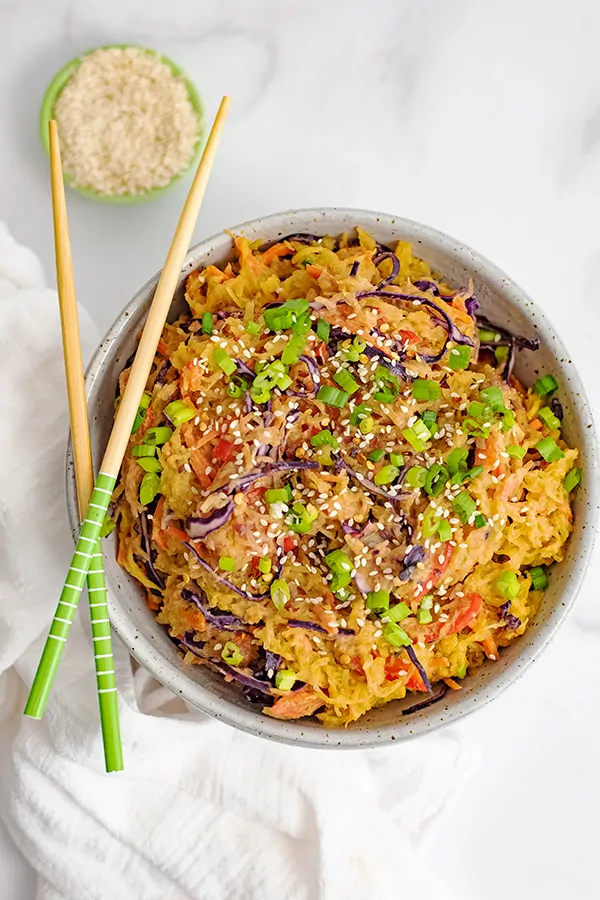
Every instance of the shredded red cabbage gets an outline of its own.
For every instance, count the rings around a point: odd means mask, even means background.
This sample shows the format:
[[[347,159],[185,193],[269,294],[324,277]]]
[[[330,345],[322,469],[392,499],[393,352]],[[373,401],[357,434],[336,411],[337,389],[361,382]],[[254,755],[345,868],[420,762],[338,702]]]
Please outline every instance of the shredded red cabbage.
[[[509,330],[490,321],[487,317],[481,315],[477,317],[477,327],[496,332],[495,333],[499,338],[492,341],[483,341],[480,346],[486,348],[494,349],[500,346],[504,346],[508,347],[508,355],[502,371],[502,378],[508,382],[512,374],[516,354],[515,352],[516,348],[534,351],[539,350],[540,342],[538,338],[529,338],[519,335],[515,335]]]
[[[215,510],[203,517],[199,516],[190,516],[185,521],[185,529],[187,533],[192,540],[197,540],[202,539],[212,532],[222,527],[227,523],[231,516],[235,507],[233,500],[229,500],[223,507]]]
[[[335,637],[322,626],[314,622],[293,619],[289,619],[287,622],[288,626],[295,628],[300,628],[330,635],[331,637]],[[355,635],[355,631],[347,628],[339,628],[337,634],[340,635]]]
[[[207,595],[199,586],[196,586],[196,591],[186,588],[182,588],[181,595],[183,599],[194,604],[202,613],[207,621],[221,630],[250,632],[251,631],[247,624],[237,616],[229,612],[214,608],[209,607]]]
[[[350,277],[356,277],[357,274],[360,266],[360,260],[356,259],[353,263],[350,272]]]
[[[564,417],[564,413],[562,405],[559,400],[554,396],[550,402],[550,407],[552,411],[557,418],[562,421]]]
[[[253,380],[255,377],[255,372],[241,359],[237,358],[235,361],[237,366],[238,375],[243,378]]]
[[[306,355],[301,355],[299,361],[303,362],[306,366],[313,383],[311,390],[301,391],[296,391],[289,389],[285,390],[288,395],[310,398],[316,396],[320,379],[319,369],[317,363],[313,358]]]
[[[310,461],[291,460],[266,464],[263,468],[231,480],[228,485],[224,488],[225,492],[229,494],[241,490],[246,490],[250,485],[256,481],[280,471],[286,471],[290,472],[294,471],[320,468],[320,464],[315,461]]]
[[[161,590],[164,590],[166,586],[164,580],[158,573],[154,565],[154,560],[155,554],[153,553],[148,522],[145,510],[142,510],[139,517],[140,519],[141,532],[143,548],[147,556],[147,561],[144,561],[146,569],[150,579],[154,581]]]
[[[398,275],[400,271],[400,263],[396,254],[390,251],[384,251],[377,254],[373,259],[373,263],[377,266],[386,259],[392,260],[392,270],[391,274],[379,282],[376,287],[378,290],[392,283]]]
[[[522,624],[520,618],[509,612],[512,603],[509,601],[500,606],[498,610],[507,627],[512,630],[519,628]]]
[[[223,575],[212,567],[199,553],[192,543],[188,542],[183,542],[183,544],[193,555],[196,560],[206,571],[227,588],[245,599],[252,600],[261,599],[269,595],[268,591],[261,594],[254,595],[238,587]]]
[[[438,692],[434,695],[409,707],[402,710],[402,714],[406,715],[423,710],[442,699],[448,691],[448,686],[444,683]]]
[[[229,675],[239,683],[252,690],[260,692],[267,695],[271,693],[271,687],[269,683],[254,676],[247,675],[238,669],[223,662],[209,660],[212,665],[224,674]]]
[[[321,242],[322,238],[314,234],[306,233],[293,233],[285,236],[278,239],[278,243],[282,243],[286,241],[295,241],[299,243],[308,244]]]
[[[411,644],[405,648],[405,649],[412,662],[417,669],[427,690],[431,694],[432,692],[432,687],[428,677],[423,667],[419,661]]]
[[[338,472],[343,469],[362,487],[364,491],[383,498],[394,503],[407,498],[409,494],[397,494],[391,493],[373,482],[361,473],[356,472],[344,459],[338,456],[335,461],[335,471]]]
[[[249,391],[246,391],[244,394],[243,410],[245,414],[250,414],[252,410],[252,400]]]

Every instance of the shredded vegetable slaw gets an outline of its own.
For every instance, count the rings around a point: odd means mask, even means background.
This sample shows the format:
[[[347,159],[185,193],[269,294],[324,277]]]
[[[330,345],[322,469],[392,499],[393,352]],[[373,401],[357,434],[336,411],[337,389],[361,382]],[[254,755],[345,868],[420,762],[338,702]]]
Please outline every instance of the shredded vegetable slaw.
[[[547,372],[527,391],[512,374],[516,351],[535,352],[537,339],[513,334],[479,315],[473,284],[456,291],[434,275],[405,242],[388,249],[359,229],[351,236],[290,235],[269,246],[235,237],[235,257],[222,268],[211,265],[188,276],[186,297],[189,310],[164,331],[123,465],[106,529],[117,526],[119,563],[145,587],[149,605],[191,665],[208,665],[233,682],[268,715],[289,720],[315,714],[325,726],[347,725],[374,707],[414,692],[414,711],[461,687],[461,679],[526,631],[551,576],[547,568],[561,559],[572,525],[570,493],[580,481],[576,451],[562,440],[558,382]]]

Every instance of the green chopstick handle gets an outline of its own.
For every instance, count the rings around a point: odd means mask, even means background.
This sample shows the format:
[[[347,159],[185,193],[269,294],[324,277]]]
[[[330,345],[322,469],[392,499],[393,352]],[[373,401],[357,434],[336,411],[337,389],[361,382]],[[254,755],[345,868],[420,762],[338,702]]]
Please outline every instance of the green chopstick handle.
[[[75,551],[51,626],[24,711],[26,715],[38,719],[42,717],[75,613],[99,538],[100,532],[116,481],[116,477],[100,472],[97,478],[85,519],[82,523]]]
[[[123,762],[114,661],[107,602],[106,586],[101,546],[98,541],[92,558],[87,580],[95,666],[106,770],[107,772],[123,770]]]

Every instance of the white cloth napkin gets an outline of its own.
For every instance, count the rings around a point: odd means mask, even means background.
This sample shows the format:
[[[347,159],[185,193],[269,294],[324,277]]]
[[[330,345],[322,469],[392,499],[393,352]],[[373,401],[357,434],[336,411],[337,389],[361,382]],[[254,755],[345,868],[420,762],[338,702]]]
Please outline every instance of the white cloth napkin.
[[[82,600],[43,721],[22,717],[23,703],[38,660],[72,551],[63,488],[67,413],[56,294],[45,287],[40,264],[31,252],[17,245],[0,222],[0,358],[2,366],[0,468],[0,759],[1,782],[0,813],[11,836],[38,874],[38,898],[45,900],[183,900],[190,897],[200,900],[315,900],[387,900],[406,893],[421,900],[447,900],[452,896],[420,855],[419,844],[434,820],[464,784],[474,761],[450,731],[384,750],[356,752],[312,751],[282,746],[245,735],[189,709],[140,669],[134,669],[124,647],[114,640],[126,771],[104,774],[86,599]],[[94,335],[88,315],[80,312],[85,355],[91,351]]]

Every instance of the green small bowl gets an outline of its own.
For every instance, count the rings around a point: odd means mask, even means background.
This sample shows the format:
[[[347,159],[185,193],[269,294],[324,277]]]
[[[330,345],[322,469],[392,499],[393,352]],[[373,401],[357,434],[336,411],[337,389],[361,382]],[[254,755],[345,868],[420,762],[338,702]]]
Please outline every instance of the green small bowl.
[[[176,76],[182,78],[187,88],[190,101],[198,117],[200,128],[196,148],[188,166],[180,172],[166,185],[137,194],[109,195],[99,193],[89,188],[76,185],[71,177],[65,173],[64,180],[71,188],[87,198],[106,203],[117,204],[130,204],[142,202],[156,198],[168,192],[198,162],[204,141],[204,107],[199,93],[180,66],[169,58],[150,49],[132,44],[110,44],[92,49],[67,63],[54,77],[46,90],[41,106],[39,123],[41,140],[46,153],[49,154],[49,142],[48,123],[54,116],[55,105],[61,93],[83,60],[96,50],[116,48],[123,49],[134,48],[159,57],[161,61],[168,65]]]

